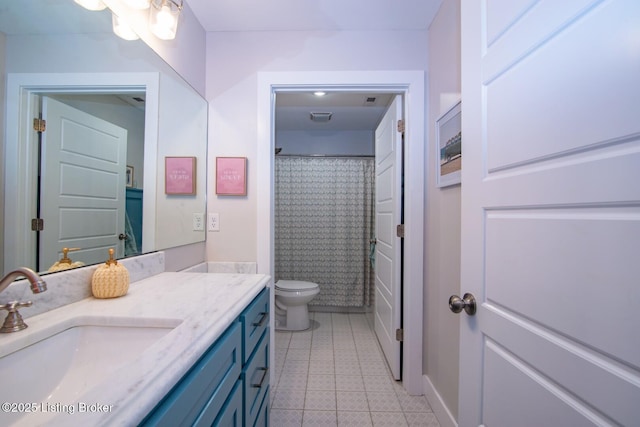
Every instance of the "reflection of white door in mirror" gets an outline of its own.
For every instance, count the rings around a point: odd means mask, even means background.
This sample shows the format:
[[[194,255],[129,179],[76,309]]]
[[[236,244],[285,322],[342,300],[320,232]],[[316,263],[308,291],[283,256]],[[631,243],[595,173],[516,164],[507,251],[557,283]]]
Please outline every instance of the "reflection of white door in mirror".
[[[4,235],[0,231],[0,273],[20,265],[35,265],[35,233],[31,231],[31,210],[35,210],[34,190],[24,181],[23,175],[34,172],[37,166],[32,162],[34,150],[29,146],[24,134],[30,127],[36,110],[30,103],[34,94],[52,96],[60,101],[62,95],[121,93],[144,93],[145,102],[144,147],[143,162],[127,164],[135,166],[134,185],[142,199],[140,230],[137,246],[140,253],[185,246],[205,241],[206,231],[192,231],[193,215],[204,213],[206,208],[206,167],[198,167],[197,195],[166,199],[164,192],[164,156],[196,156],[200,165],[206,165],[207,133],[207,102],[166,62],[142,41],[124,41],[112,33],[112,11],[91,12],[67,0],[46,1],[36,0],[21,0],[17,2],[4,2],[0,16],[0,31],[4,36],[0,45],[0,56],[3,60],[0,75],[7,85],[5,91],[0,91],[6,120],[0,127],[4,130],[4,158],[0,160],[5,163],[4,200],[0,200],[0,208],[4,216]],[[113,122],[129,130],[127,161],[131,163],[131,129],[118,122]],[[64,102],[98,117],[102,116],[71,103],[65,97]],[[28,116],[19,116],[19,108],[30,108]],[[172,257],[183,253],[180,249],[172,252]],[[73,260],[78,252],[72,252]]]
[[[59,260],[59,254],[63,247],[81,248],[74,253],[74,260],[89,264],[102,263],[109,248],[114,248],[118,258],[124,257],[124,241],[119,240],[119,235],[125,232],[125,190],[124,179],[127,160],[127,130],[119,126],[48,97],[42,97],[42,118],[46,120],[46,128],[41,137],[40,211],[44,224],[43,230],[39,232],[39,256],[37,270],[45,270]]]
[[[41,97],[47,95],[92,115],[105,118],[104,109],[110,108],[109,118],[128,130],[124,136],[123,153],[117,154],[104,152],[98,155],[84,151],[86,146],[70,149],[72,158],[85,157],[95,165],[99,156],[110,158],[117,170],[118,192],[117,199],[124,207],[125,195],[125,168],[128,163],[135,163],[141,172],[136,180],[140,188],[144,182],[145,191],[143,203],[145,214],[142,224],[142,232],[150,235],[149,241],[152,245],[155,228],[155,196],[158,108],[158,75],[154,73],[123,73],[118,75],[64,74],[55,75],[9,74],[7,96],[7,122],[13,125],[7,127],[6,152],[6,199],[16,202],[5,205],[4,270],[25,265],[45,272],[59,257],[62,247],[92,248],[94,253],[73,252],[72,260],[90,264],[103,261],[108,247],[119,248],[123,253],[123,245],[117,237],[125,231],[124,213],[118,217],[106,215],[108,223],[98,224],[94,214],[88,220],[99,238],[91,238],[81,225],[82,231],[71,231],[73,238],[59,241],[60,230],[55,231],[44,242],[40,250],[36,249],[36,233],[31,230],[31,218],[37,217],[36,202],[38,198],[36,179],[38,144],[38,133],[31,130],[33,117],[38,115]],[[114,94],[144,94],[148,101],[136,120],[129,116],[130,123],[124,124],[120,117],[123,113],[114,113]],[[67,211],[60,217],[57,213],[41,212],[41,219],[53,214],[45,223],[45,231],[54,223],[86,224],[86,220],[80,220],[79,210],[70,209],[65,200],[56,200],[52,206],[66,206]],[[56,188],[42,191],[56,198],[60,190],[60,178],[49,176],[51,165],[47,166],[47,159],[56,164],[55,156],[45,152],[43,162],[45,179]],[[72,192],[89,193],[108,190],[87,187],[77,188],[92,180],[83,181],[77,174],[78,168],[72,171],[67,165],[63,175],[69,173],[75,187]],[[81,233],[95,243],[79,242],[74,240]],[[132,149],[138,145],[139,166],[133,159]],[[50,122],[44,134],[61,131],[51,129],[54,122]],[[81,139],[87,140],[95,137],[82,134]],[[43,200],[43,209],[52,204]],[[41,259],[37,266],[36,253],[40,254]],[[105,241],[104,234],[116,242]],[[132,143],[132,134],[139,133],[134,139],[137,143]],[[109,105],[97,108],[98,103]],[[107,172],[114,175],[115,169]],[[86,170],[90,175],[96,173]]]

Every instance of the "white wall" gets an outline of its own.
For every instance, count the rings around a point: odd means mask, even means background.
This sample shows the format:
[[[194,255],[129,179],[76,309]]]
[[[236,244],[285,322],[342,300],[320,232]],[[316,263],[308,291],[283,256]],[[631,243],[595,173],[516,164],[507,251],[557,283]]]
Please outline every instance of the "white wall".
[[[426,70],[427,31],[353,32],[229,32],[207,33],[207,99],[210,103],[209,126],[209,172],[210,186],[207,211],[220,213],[220,232],[207,233],[207,261],[257,261],[257,235],[262,231],[257,229],[256,163],[257,159],[257,77],[259,72],[302,71],[401,70]],[[215,195],[215,156],[243,156],[248,158],[248,195],[244,197],[219,197]]]
[[[460,74],[460,0],[444,0],[438,13],[429,29],[429,57],[428,124],[429,145],[427,150],[428,168],[426,187],[425,250],[424,273],[425,277],[424,300],[425,313],[424,322],[424,350],[423,371],[439,395],[440,402],[457,420],[458,400],[459,316],[450,312],[447,304],[449,296],[460,293],[460,227],[461,185],[443,188],[436,187],[436,172],[435,121],[460,98],[461,87]],[[442,414],[438,414],[442,424]]]
[[[0,86],[0,100],[5,100],[5,86],[4,82],[6,81],[5,59],[6,42],[5,35],[0,31],[0,58],[4,58],[0,63],[0,81],[3,82]],[[4,239],[4,161],[0,161],[0,244],[3,245]],[[0,134],[1,136],[5,135],[5,103],[0,101]],[[5,149],[4,144],[0,144],[0,159],[5,159]],[[4,272],[4,257],[0,257],[0,272]]]
[[[375,154],[374,139],[374,131],[357,130],[336,132],[334,131],[279,131],[276,127],[276,147],[282,148],[281,155],[289,154],[310,155],[318,154],[331,155],[351,155],[355,156],[364,155],[371,156]]]

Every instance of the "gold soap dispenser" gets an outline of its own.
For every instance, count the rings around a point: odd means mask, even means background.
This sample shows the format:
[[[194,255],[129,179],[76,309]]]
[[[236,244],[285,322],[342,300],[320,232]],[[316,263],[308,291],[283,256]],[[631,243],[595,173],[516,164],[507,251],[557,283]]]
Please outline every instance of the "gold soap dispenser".
[[[92,292],[95,298],[113,298],[123,296],[128,292],[129,284],[129,274],[128,270],[114,259],[114,251],[111,247],[109,250],[109,260],[105,263],[99,266],[92,276]]]
[[[85,264],[79,261],[73,262],[68,256],[68,252],[80,250],[82,248],[66,248],[66,247],[62,249],[63,257],[58,261],[51,266],[48,270],[48,272],[53,272],[65,270],[80,267]]]

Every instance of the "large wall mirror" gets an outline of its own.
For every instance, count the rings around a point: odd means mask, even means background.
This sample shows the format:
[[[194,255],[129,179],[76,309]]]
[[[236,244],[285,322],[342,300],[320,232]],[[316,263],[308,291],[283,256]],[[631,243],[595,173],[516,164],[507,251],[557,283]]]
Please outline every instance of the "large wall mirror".
[[[205,216],[206,190],[207,102],[141,40],[125,41],[112,34],[111,11],[88,12],[70,0],[21,0],[0,6],[0,52],[3,82],[1,126],[3,142],[3,186],[2,273],[19,266],[27,266],[41,272],[54,271],[54,264],[64,257],[63,248],[69,248],[68,256],[75,265],[87,265],[105,261],[109,248],[115,248],[118,258],[205,241],[205,231],[197,226]],[[196,189],[188,194],[167,194],[164,186],[166,177],[194,180]],[[167,157],[190,158],[191,170],[167,171],[164,164]],[[47,121],[43,131],[39,120],[34,123],[36,117]]]

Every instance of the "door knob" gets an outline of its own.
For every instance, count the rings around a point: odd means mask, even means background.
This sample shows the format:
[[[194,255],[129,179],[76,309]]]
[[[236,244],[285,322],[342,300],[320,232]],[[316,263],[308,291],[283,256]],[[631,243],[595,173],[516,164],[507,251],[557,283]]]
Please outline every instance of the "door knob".
[[[475,298],[472,294],[467,293],[461,298],[456,295],[452,295],[449,300],[449,307],[452,312],[456,313],[460,313],[463,309],[467,314],[471,316],[475,315],[476,311],[476,302]]]
[[[122,233],[121,234],[120,233],[118,237],[119,239],[120,240],[127,240],[128,238],[128,236],[126,234]]]

